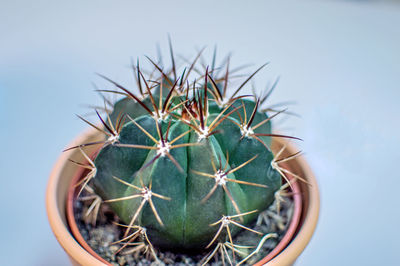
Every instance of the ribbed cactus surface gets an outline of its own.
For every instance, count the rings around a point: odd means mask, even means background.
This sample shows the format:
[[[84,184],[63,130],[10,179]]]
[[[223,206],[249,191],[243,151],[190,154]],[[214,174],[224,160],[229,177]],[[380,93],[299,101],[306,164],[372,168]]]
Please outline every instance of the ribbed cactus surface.
[[[266,114],[259,112],[259,102],[251,97],[238,97],[234,95],[228,99],[225,94],[228,89],[222,87],[206,70],[202,83],[188,85],[181,82],[163,78],[153,88],[143,79],[142,93],[143,97],[139,98],[117,83],[113,83],[127,96],[114,105],[114,110],[104,122],[108,136],[106,144],[98,153],[94,161],[96,173],[93,179],[95,192],[109,203],[121,220],[128,225],[139,225],[145,228],[151,243],[159,247],[171,249],[197,249],[206,247],[217,233],[218,227],[209,226],[225,216],[235,215],[257,210],[259,212],[264,210],[274,201],[274,193],[281,187],[281,175],[270,166],[274,156],[269,149],[271,132],[271,124]],[[256,212],[240,217],[242,225],[248,225],[257,216]],[[231,229],[234,235],[240,228],[236,227]],[[218,238],[228,237],[223,232]]]
[[[248,227],[260,213],[270,206],[282,188],[282,177],[288,181],[284,174],[289,173],[297,178],[303,180],[289,171],[280,167],[277,163],[296,157],[297,153],[277,161],[270,149],[272,137],[289,137],[271,133],[271,119],[285,110],[266,109],[262,106],[274,88],[276,82],[261,96],[239,94],[247,83],[262,67],[258,69],[238,86],[231,85],[232,73],[229,68],[229,58],[218,70],[212,62],[211,68],[205,67],[203,72],[196,65],[201,51],[192,63],[178,76],[171,46],[172,69],[166,71],[150,59],[153,69],[148,77],[143,74],[138,63],[133,68],[137,84],[136,93],[103,76],[108,81],[116,87],[112,90],[101,90],[101,93],[111,93],[124,96],[118,102],[110,103],[111,111],[105,107],[106,116],[102,116],[96,111],[102,125],[98,126],[81,117],[84,121],[105,134],[105,140],[81,145],[67,149],[79,148],[89,163],[72,162],[91,170],[81,182],[82,186],[80,192],[88,185],[101,200],[109,204],[126,229],[120,242],[125,247],[130,243],[135,243],[141,248],[151,251],[156,259],[153,245],[163,249],[193,252],[213,247],[233,248],[233,236],[243,229],[262,234]],[[101,145],[92,160],[83,149],[90,145]],[[271,111],[272,116],[267,116],[266,110]]]

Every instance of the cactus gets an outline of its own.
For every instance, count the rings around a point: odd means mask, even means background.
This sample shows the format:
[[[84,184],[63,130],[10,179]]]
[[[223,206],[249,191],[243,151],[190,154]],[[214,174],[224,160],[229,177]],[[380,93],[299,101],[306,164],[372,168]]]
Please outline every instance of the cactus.
[[[278,167],[270,148],[271,137],[293,137],[271,134],[271,119],[283,111],[277,111],[269,117],[261,107],[271,91],[262,97],[239,95],[242,89],[263,66],[258,69],[238,87],[232,89],[229,83],[230,73],[228,59],[222,77],[217,77],[215,67],[207,68],[190,84],[189,78],[201,53],[181,75],[177,75],[174,58],[171,70],[164,72],[160,66],[150,59],[155,71],[161,74],[159,78],[145,78],[138,63],[133,68],[137,83],[138,95],[102,75],[118,89],[100,91],[122,95],[122,99],[114,104],[112,112],[108,113],[105,119],[96,111],[103,126],[98,126],[81,117],[86,122],[105,134],[105,140],[73,147],[83,150],[86,145],[102,145],[93,161],[86,156],[91,165],[91,171],[82,181],[82,190],[88,183],[103,201],[109,204],[126,228],[123,240],[134,239],[140,234],[145,236],[148,245],[170,250],[193,251],[209,248],[227,240],[231,242],[235,234],[244,229],[252,231],[248,226],[253,222],[258,213],[268,208],[282,184],[283,170]]]

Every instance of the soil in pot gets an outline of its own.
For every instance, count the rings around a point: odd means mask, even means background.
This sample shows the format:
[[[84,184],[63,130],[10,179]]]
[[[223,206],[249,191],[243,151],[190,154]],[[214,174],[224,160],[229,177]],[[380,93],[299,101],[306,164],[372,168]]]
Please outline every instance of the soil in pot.
[[[106,204],[97,205],[92,203],[97,199],[86,190],[80,196],[73,204],[73,212],[76,224],[72,226],[78,228],[80,234],[79,238],[86,242],[91,249],[106,261],[114,265],[155,265],[154,257],[148,251],[147,256],[143,256],[143,252],[135,252],[136,246],[127,246],[122,250],[123,243],[115,243],[123,238],[125,229],[117,224],[119,220],[108,207]],[[281,194],[284,200],[277,200],[265,211],[259,214],[258,219],[249,227],[263,234],[260,237],[249,231],[244,230],[234,237],[233,243],[251,247],[252,248],[237,248],[244,253],[242,255],[235,251],[236,261],[240,261],[252,252],[259,246],[259,251],[246,261],[243,265],[256,263],[267,256],[273,258],[281,249],[274,249],[279,245],[285,244],[279,242],[285,238],[284,242],[289,242],[292,234],[294,233],[298,221],[292,221],[295,210],[295,201],[292,193],[287,194]],[[174,253],[167,251],[156,250],[156,254],[159,261],[163,265],[198,265],[208,258],[208,254],[213,251],[214,246],[202,254],[197,255],[193,255]],[[218,265],[229,264],[229,260],[225,255],[222,259],[222,252],[216,252],[214,257],[209,262],[210,265]],[[232,258],[232,250],[226,248],[230,258]],[[267,235],[266,240],[259,245],[261,238]],[[295,220],[299,218],[300,214],[295,212]],[[295,189],[299,188],[295,182]]]

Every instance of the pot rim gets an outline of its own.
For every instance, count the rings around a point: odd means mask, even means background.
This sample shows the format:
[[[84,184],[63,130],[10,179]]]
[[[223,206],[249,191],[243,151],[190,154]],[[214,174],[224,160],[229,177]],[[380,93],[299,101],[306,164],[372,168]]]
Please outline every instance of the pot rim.
[[[307,195],[309,197],[305,200],[303,200],[302,221],[300,222],[301,226],[298,227],[297,232],[291,242],[287,245],[285,249],[266,264],[269,266],[274,266],[289,265],[293,264],[295,260],[293,257],[297,259],[304,250],[311,239],[316,228],[319,216],[320,202],[318,183],[314,174],[306,160],[303,154],[296,158],[297,165],[303,173],[303,177],[307,180],[308,184],[303,182],[299,182],[303,196]],[[285,142],[286,149],[289,154],[295,154],[298,150],[289,142]],[[286,140],[277,140],[282,144]]]
[[[58,159],[51,172],[46,192],[46,209],[50,225],[58,241],[70,257],[73,262],[85,265],[107,265],[94,257],[82,247],[75,239],[70,232],[65,214],[66,210],[67,191],[60,193],[59,189],[61,178],[65,164],[69,159],[71,154],[67,153],[62,153]],[[299,256],[304,249],[311,238],[315,229],[317,223],[319,212],[319,195],[317,182],[310,168],[303,157],[302,155],[296,158],[301,169],[305,174],[305,176],[310,185],[302,186],[302,189],[307,189],[309,195],[308,206],[303,206],[303,212],[306,208],[306,212],[302,214],[304,217],[302,224],[298,228],[297,233],[290,243],[288,243],[284,249],[272,259],[268,263],[268,265],[284,265],[293,263],[295,259]],[[89,129],[75,139],[68,147],[79,145],[89,138],[96,138],[97,130]],[[295,152],[294,147],[287,143],[287,150],[292,153]],[[257,263],[259,264],[264,263],[264,259]],[[282,140],[277,141],[282,143]]]
[[[59,202],[58,188],[60,184],[60,180],[64,169],[64,165],[70,157],[70,153],[63,152],[57,160],[50,174],[50,176],[46,191],[46,210],[49,222],[49,223],[56,238],[62,247],[69,256],[73,264],[93,266],[98,265],[106,265],[95,258],[91,255],[77,242],[68,229],[68,227],[65,215],[65,207],[66,193],[64,193],[64,202]],[[69,144],[68,147],[76,146],[83,142],[90,137],[95,137],[95,132],[91,129],[85,131]],[[73,256],[72,254],[77,254]]]

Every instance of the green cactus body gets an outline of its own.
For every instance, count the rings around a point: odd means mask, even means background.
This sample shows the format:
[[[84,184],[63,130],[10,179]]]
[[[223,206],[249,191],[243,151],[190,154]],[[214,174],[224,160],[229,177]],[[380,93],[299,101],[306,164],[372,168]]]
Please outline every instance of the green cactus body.
[[[268,118],[266,114],[256,111],[256,102],[248,99],[237,99],[225,110],[210,99],[203,96],[189,104],[182,104],[163,119],[158,119],[148,112],[136,101],[128,97],[121,100],[114,105],[114,111],[110,116],[112,123],[116,123],[122,112],[128,114],[131,119],[126,119],[118,137],[118,141],[104,146],[99,152],[94,161],[97,170],[93,182],[96,193],[106,200],[124,223],[140,225],[145,228],[153,245],[163,248],[191,250],[205,248],[216,234],[219,226],[209,226],[223,217],[256,210],[263,211],[274,201],[274,193],[281,187],[281,175],[270,165],[274,155],[265,147],[270,145],[270,136],[261,136],[257,139],[248,134],[240,126],[252,116],[252,125],[256,125]],[[214,129],[215,133],[208,135],[194,130],[193,126],[208,128],[226,116]],[[267,121],[258,127],[255,132],[271,134],[271,123]],[[253,221],[257,214],[242,216],[241,224],[247,225]],[[179,104],[183,96],[174,96],[171,101],[171,108]],[[154,91],[154,98],[157,108],[161,108],[158,103],[158,90]],[[142,101],[149,109],[152,105],[150,99],[146,98]],[[237,233],[240,228],[232,227],[232,234]],[[163,93],[162,102],[168,97]],[[195,109],[193,114],[189,114],[191,108]],[[219,237],[226,237],[223,232]]]

